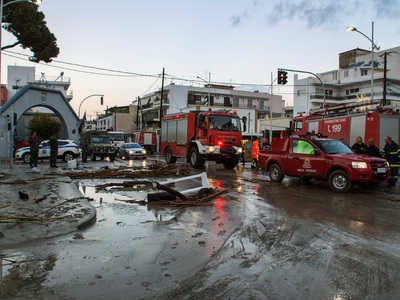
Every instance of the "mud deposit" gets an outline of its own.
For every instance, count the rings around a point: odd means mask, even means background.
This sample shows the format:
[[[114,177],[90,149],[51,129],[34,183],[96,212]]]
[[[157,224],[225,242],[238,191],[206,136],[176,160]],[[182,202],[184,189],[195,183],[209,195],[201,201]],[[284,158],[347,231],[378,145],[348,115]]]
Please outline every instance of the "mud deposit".
[[[178,208],[127,203],[119,200],[130,199],[144,200],[151,188],[144,186],[96,192],[95,186],[108,181],[85,180],[79,181],[80,190],[87,196],[93,198],[92,205],[97,209],[97,223],[87,229],[58,238],[2,249],[1,254],[10,261],[3,260],[0,299],[24,298],[29,299],[273,299],[395,299],[400,295],[400,246],[399,203],[385,199],[389,194],[382,188],[373,193],[358,189],[344,195],[332,193],[324,182],[315,182],[309,189],[299,187],[299,179],[289,178],[278,184],[270,183],[265,173],[238,166],[238,170],[219,169],[209,174],[210,185],[229,189],[229,193],[221,195],[209,206]]]

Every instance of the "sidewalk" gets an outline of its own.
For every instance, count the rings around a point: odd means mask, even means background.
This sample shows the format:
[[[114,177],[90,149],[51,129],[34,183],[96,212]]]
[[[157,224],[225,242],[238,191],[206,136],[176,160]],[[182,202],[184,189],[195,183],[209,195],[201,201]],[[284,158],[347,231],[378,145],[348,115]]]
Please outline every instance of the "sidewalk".
[[[40,173],[25,173],[31,170],[28,164],[14,164],[12,170],[6,162],[2,161],[0,172],[0,248],[7,245],[26,242],[43,238],[53,237],[75,231],[93,223],[96,221],[96,211],[83,196],[77,187],[70,178],[62,175],[63,171],[61,168],[50,168],[48,162],[39,163]],[[21,199],[19,192],[27,194],[30,199]],[[17,218],[12,217],[29,217],[29,219]],[[65,166],[65,163],[59,164]]]

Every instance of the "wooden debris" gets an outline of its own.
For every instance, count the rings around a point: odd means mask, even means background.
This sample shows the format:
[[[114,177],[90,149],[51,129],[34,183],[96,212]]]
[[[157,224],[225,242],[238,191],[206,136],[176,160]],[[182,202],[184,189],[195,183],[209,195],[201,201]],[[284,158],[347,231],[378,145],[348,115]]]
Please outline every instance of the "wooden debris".
[[[156,169],[150,169],[146,167],[124,167],[109,169],[100,170],[94,171],[72,172],[68,172],[62,173],[66,176],[68,176],[72,179],[94,179],[117,178],[133,178],[156,177],[165,177],[182,176],[186,176],[189,174],[189,170],[190,169],[172,164],[170,165],[166,165]]]
[[[51,194],[46,194],[41,197],[35,200],[35,203],[39,203],[44,200],[48,198],[47,197]]]
[[[148,202],[161,201],[172,201],[176,199],[176,195],[166,192],[158,192],[156,193],[149,193],[147,196]]]
[[[189,199],[186,196],[176,190],[173,189],[165,185],[159,184],[158,182],[154,181],[153,182],[153,186],[154,184],[156,188],[160,190],[163,190],[169,193],[174,195],[184,201],[186,201]]]
[[[134,185],[140,185],[138,184],[147,185],[152,185],[152,182],[150,181],[142,180],[138,180],[136,181],[125,181],[122,183],[109,183],[101,185],[96,185],[96,192],[98,191],[107,189],[108,187],[115,186],[127,187],[131,187]]]

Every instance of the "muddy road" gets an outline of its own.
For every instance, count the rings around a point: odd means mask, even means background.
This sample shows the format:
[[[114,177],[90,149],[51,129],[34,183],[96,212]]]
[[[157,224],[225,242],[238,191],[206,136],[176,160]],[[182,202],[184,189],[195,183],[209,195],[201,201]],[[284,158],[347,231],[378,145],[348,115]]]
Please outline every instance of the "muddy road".
[[[143,200],[151,190],[145,186],[96,192],[95,185],[110,182],[120,182],[124,180],[82,180],[77,182],[83,194],[93,198],[92,204],[97,210],[97,223],[87,229],[65,236],[1,249],[1,255],[18,263],[3,263],[1,272],[0,297],[7,299],[21,298],[30,299],[287,299],[397,299],[400,294],[400,218],[398,192],[381,188],[373,192],[357,189],[347,194],[332,193],[325,182],[314,182],[309,188],[300,187],[298,178],[287,178],[281,183],[271,183],[266,173],[239,165],[235,170],[218,169],[208,173],[210,184],[230,190],[213,201],[213,205],[181,208],[134,204],[120,201],[130,199]],[[132,161],[131,165],[138,165],[142,161]],[[118,161],[122,165],[128,162]]]

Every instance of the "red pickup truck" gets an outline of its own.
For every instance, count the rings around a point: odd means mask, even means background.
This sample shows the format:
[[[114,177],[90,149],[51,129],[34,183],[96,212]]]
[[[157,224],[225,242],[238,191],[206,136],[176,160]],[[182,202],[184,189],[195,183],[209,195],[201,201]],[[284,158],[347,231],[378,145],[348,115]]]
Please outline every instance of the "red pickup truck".
[[[348,192],[354,182],[360,183],[361,186],[372,189],[379,187],[381,181],[387,180],[390,175],[390,170],[389,165],[386,160],[382,158],[358,154],[353,153],[349,147],[340,141],[329,139],[317,138],[309,140],[301,137],[292,137],[286,138],[274,139],[269,150],[261,150],[259,153],[258,165],[269,172],[270,180],[274,182],[282,182],[284,175],[295,176],[307,176],[319,179],[328,180],[329,186],[334,192]]]

